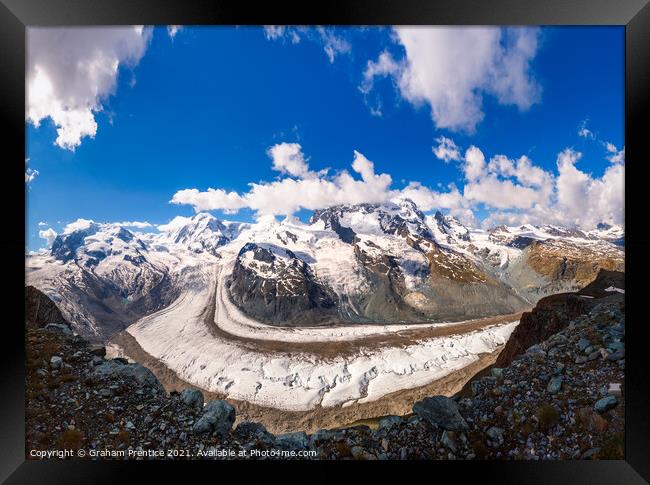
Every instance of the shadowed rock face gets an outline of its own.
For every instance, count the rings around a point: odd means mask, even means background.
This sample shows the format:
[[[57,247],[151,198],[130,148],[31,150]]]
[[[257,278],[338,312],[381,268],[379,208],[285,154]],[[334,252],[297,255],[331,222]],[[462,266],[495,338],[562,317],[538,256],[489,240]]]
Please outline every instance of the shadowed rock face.
[[[623,295],[617,292],[606,292],[605,289],[611,286],[624,289],[624,273],[614,271],[600,270],[595,280],[577,293],[562,293],[542,298],[531,312],[525,312],[522,316],[520,322],[511,335],[504,349],[499,356],[495,364],[496,367],[506,367],[519,355],[523,353],[530,347],[543,341],[566,327],[570,320],[585,313],[602,299],[624,299]],[[585,298],[585,296],[592,296],[592,298]]]
[[[25,322],[27,327],[36,328],[43,327],[51,323],[69,325],[53,301],[38,289],[32,286],[25,286]]]
[[[292,251],[269,245],[261,246],[254,243],[247,243],[241,250],[236,260],[229,284],[229,292],[234,302],[249,316],[264,322],[275,325],[291,325],[328,323],[337,319],[336,296],[332,290],[318,281],[308,265],[297,257]]]

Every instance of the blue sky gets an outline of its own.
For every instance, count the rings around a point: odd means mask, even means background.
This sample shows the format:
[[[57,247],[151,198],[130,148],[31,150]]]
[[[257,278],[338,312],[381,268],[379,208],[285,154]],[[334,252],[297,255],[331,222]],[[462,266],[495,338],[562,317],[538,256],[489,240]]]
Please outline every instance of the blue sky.
[[[431,113],[439,98],[439,75],[431,88],[403,88],[406,75],[435,69],[437,45],[418,53],[405,35],[389,28],[344,29],[265,29],[261,27],[185,27],[170,37],[168,27],[157,27],[142,34],[145,38],[125,55],[123,45],[114,51],[120,63],[112,88],[99,83],[99,96],[57,90],[55,82],[65,82],[65,76],[75,76],[73,85],[84,84],[86,77],[63,70],[59,58],[66,55],[65,43],[47,42],[49,52],[37,55],[45,42],[31,42],[33,68],[49,73],[53,93],[74,109],[78,97],[80,113],[90,114],[97,126],[94,136],[82,136],[72,149],[55,143],[62,123],[50,100],[29,101],[42,115],[26,117],[28,170],[35,175],[27,186],[27,236],[29,250],[47,245],[38,232],[48,229],[58,232],[78,217],[102,222],[140,221],[161,225],[176,216],[189,216],[202,205],[169,203],[176,192],[195,188],[199,194],[211,187],[246,198],[250,182],[268,184],[286,177],[300,179],[294,172],[278,170],[267,150],[281,143],[299,143],[298,157],[314,172],[330,167],[326,181],[343,169],[360,180],[362,174],[350,168],[357,151],[374,164],[374,173],[391,175],[390,190],[399,191],[413,181],[427,187],[435,202],[454,185],[465,198],[439,208],[479,223],[492,215],[534,222],[547,213],[550,222],[562,222],[562,204],[572,201],[564,187],[573,186],[569,174],[585,185],[579,191],[588,203],[595,197],[602,199],[601,185],[611,183],[606,172],[618,163],[609,160],[624,148],[624,30],[620,27],[545,27],[526,37],[535,47],[502,55],[516,64],[506,64],[507,73],[522,67],[514,61],[524,56],[522,71],[530,91],[522,96],[515,86],[504,95],[497,78],[491,87],[482,84],[472,90],[483,118],[473,126],[452,126]],[[495,155],[506,155],[514,164],[523,154],[552,180],[547,201],[534,197],[536,207],[501,207],[485,192],[489,186],[466,186],[489,179],[488,169],[473,179],[468,175],[468,147],[478,147],[487,165]],[[217,217],[250,221],[260,211],[254,203],[241,202],[239,211],[212,210]],[[446,162],[433,153],[442,136],[454,141],[460,156]],[[384,51],[394,63],[364,86],[364,74]],[[505,190],[512,185],[540,189],[506,170],[493,175]],[[622,204],[617,214],[595,212],[589,221],[578,215],[566,222],[587,225],[599,219],[622,222]],[[567,161],[566,179],[559,180],[560,153]],[[298,206],[295,212],[304,219],[311,211]],[[476,60],[460,73],[472,75]],[[507,49],[505,36],[495,46]],[[84,32],[92,46],[93,32]],[[499,78],[499,67],[489,75]]]

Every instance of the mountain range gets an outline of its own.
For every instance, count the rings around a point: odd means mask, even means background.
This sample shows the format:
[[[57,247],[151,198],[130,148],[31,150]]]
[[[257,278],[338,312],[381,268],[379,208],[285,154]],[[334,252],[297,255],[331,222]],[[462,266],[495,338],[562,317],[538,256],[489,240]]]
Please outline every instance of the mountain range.
[[[216,287],[216,274],[223,278],[229,299],[248,317],[262,323],[278,326],[313,326],[346,323],[384,324],[458,320],[518,312],[550,294],[577,290],[593,280],[600,269],[624,271],[624,229],[601,224],[591,232],[548,225],[500,226],[487,230],[466,226],[454,217],[440,213],[425,215],[410,199],[399,199],[389,203],[336,206],[315,211],[307,224],[291,216],[281,221],[266,216],[253,223],[224,221],[202,212],[161,232],[135,232],[115,224],[77,223],[56,237],[49,249],[26,256],[26,282],[48,294],[80,335],[105,341],[144,316],[167,308],[184,293]]]

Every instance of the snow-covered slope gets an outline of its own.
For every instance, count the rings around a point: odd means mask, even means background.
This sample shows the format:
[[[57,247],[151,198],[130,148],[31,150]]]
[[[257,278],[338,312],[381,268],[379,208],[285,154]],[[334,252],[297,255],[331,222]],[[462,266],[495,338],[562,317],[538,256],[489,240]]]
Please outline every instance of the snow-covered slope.
[[[600,268],[624,269],[623,229],[604,225],[590,232],[551,226],[498,227],[488,231],[464,226],[459,220],[437,212],[426,217],[409,199],[399,199],[390,203],[337,206],[315,212],[308,224],[291,217],[280,221],[268,216],[252,224],[223,221],[203,212],[190,218],[178,218],[159,232],[133,232],[116,225],[78,222],[56,238],[50,250],[26,257],[27,281],[50,295],[82,334],[106,339],[143,316],[168,306],[191,285],[198,268],[209,267],[223,275],[225,289],[233,303],[251,320],[272,325],[308,326],[341,323],[405,324],[415,322],[459,320],[518,311],[548,293],[573,289],[588,283]]]

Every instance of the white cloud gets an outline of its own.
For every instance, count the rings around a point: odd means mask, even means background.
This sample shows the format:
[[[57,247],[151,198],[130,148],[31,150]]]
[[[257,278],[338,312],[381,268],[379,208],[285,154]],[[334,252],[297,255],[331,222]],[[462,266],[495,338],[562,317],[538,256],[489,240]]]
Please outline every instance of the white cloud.
[[[334,62],[337,56],[351,53],[351,44],[345,37],[336,34],[334,28],[321,26],[313,27],[298,27],[272,25],[263,27],[266,39],[271,40],[287,39],[293,44],[298,44],[303,39],[317,43],[322,46],[325,53],[330,63]]]
[[[51,246],[53,242],[57,235],[56,230],[55,232],[52,228],[48,228],[48,229],[39,231],[39,237],[47,240],[47,247]]]
[[[459,148],[452,139],[443,136],[439,136],[435,141],[438,142],[438,146],[431,147],[433,152],[437,158],[447,162],[454,160],[455,161],[460,161],[461,159],[460,149]]]
[[[75,231],[79,230],[88,229],[95,221],[91,220],[80,218],[79,217],[77,220],[70,223],[66,225],[62,233],[63,234],[69,234]]]
[[[264,27],[265,37],[269,40],[274,40],[282,38],[284,35],[287,28],[283,26],[269,25]]]
[[[34,180],[39,174],[39,171],[30,168],[26,168],[25,175],[25,182],[28,184]]]
[[[620,164],[625,162],[625,146],[620,150],[613,144],[609,142],[606,142],[606,149],[609,154],[606,158],[613,164]]]
[[[146,221],[124,221],[120,222],[113,223],[115,224],[124,227],[131,227],[141,229],[153,227],[152,224]]]
[[[174,194],[170,203],[191,205],[197,212],[203,210],[215,210],[236,211],[242,208],[249,208],[261,215],[290,215],[302,208],[313,210],[339,204],[354,204],[366,202],[384,202],[394,195],[389,189],[393,179],[387,174],[375,174],[374,164],[358,151],[354,151],[352,170],[361,176],[361,180],[354,178],[346,169],[333,176],[328,176],[326,171],[312,172],[307,166],[298,144],[293,154],[300,153],[301,161],[306,164],[293,165],[290,173],[286,168],[286,164],[282,165],[286,174],[310,174],[305,178],[296,179],[288,177],[271,182],[251,183],[249,191],[242,194],[211,188],[202,192],[197,189],[183,189]]]
[[[184,204],[193,206],[196,212],[215,210],[223,210],[227,212],[234,212],[247,206],[246,201],[237,193],[233,191],[227,192],[222,189],[218,189],[208,188],[206,192],[201,192],[195,189],[184,189],[176,192],[170,202],[174,204]]]
[[[332,29],[327,29],[323,27],[318,27],[317,29],[322,41],[324,50],[330,62],[333,63],[337,55],[350,53],[351,49],[351,45],[347,40],[340,36],[335,35]]]
[[[178,32],[183,29],[183,25],[167,25],[167,30],[169,37],[173,40]]]
[[[302,152],[300,144],[296,143],[281,143],[273,146],[267,150],[267,154],[273,159],[273,169],[279,172],[302,178],[309,174],[309,168]]]
[[[458,131],[473,132],[484,116],[482,109],[482,98],[484,94],[493,95],[501,104],[517,106],[521,110],[526,110],[540,99],[541,89],[531,74],[530,63],[537,53],[539,29],[533,28],[465,27],[394,27],[395,39],[405,50],[404,58],[397,61],[385,51],[380,54],[377,61],[368,62],[360,89],[366,94],[372,89],[374,77],[390,75],[394,78],[401,96],[416,106],[427,105],[430,109],[432,119],[437,127]]]
[[[493,156],[488,163],[482,150],[472,144],[458,163],[466,181],[461,188],[452,183],[444,190],[435,190],[417,181],[411,181],[402,189],[392,188],[392,177],[386,173],[377,173],[373,162],[355,150],[350,171],[346,170],[330,175],[327,170],[312,171],[300,145],[283,143],[268,149],[275,169],[285,176],[270,182],[250,183],[248,191],[242,193],[211,188],[201,192],[196,188],[180,190],[172,196],[171,203],[191,205],[195,211],[218,210],[233,212],[246,208],[253,210],[259,217],[290,215],[301,209],[314,210],[341,204],[379,203],[403,197],[411,198],[424,212],[442,209],[469,223],[475,223],[477,211],[485,211],[484,224],[507,223],[555,224],[590,229],[600,222],[622,224],[624,212],[623,184],[624,180],[624,163],[612,164],[599,179],[576,168],[582,154],[567,148],[557,156],[557,174],[536,165],[525,155],[515,159],[500,154]],[[187,218],[177,217],[169,225],[157,226],[161,231],[186,222]]]
[[[191,218],[187,217],[179,216],[175,216],[172,220],[165,224],[161,224],[156,226],[157,229],[162,232],[172,232],[186,225],[191,222]]]
[[[48,225],[47,222],[41,221],[39,221],[38,224],[39,227],[43,227]]]
[[[464,171],[466,179],[471,182],[480,179],[485,175],[486,171],[485,158],[483,152],[477,147],[472,145],[466,150],[465,157]]]
[[[26,89],[27,93],[26,119],[37,127],[45,118],[50,118],[57,128],[55,144],[64,149],[74,150],[81,142],[84,137],[94,138],[97,132],[96,113],[102,110],[104,100],[115,92],[119,67],[123,65],[130,67],[137,65],[145,52],[151,35],[151,30],[138,26],[125,27],[88,27],[52,28],[30,27],[27,31]]]

